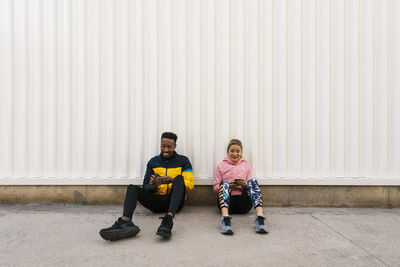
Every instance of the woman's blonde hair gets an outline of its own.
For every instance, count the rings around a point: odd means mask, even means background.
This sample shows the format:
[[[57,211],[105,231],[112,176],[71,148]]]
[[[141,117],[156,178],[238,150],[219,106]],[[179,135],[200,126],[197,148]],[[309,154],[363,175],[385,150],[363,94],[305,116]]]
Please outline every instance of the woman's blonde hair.
[[[227,153],[229,150],[230,146],[234,145],[238,145],[241,149],[242,150],[243,150],[242,143],[239,139],[231,139],[229,142],[228,146],[227,147]]]

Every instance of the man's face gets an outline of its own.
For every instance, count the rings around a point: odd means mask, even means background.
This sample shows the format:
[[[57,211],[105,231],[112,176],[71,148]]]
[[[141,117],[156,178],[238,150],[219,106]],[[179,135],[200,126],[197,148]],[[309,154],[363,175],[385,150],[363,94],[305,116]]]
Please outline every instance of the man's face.
[[[161,153],[163,157],[164,158],[168,158],[172,156],[176,147],[174,140],[166,138],[162,138],[161,141],[161,148],[160,146]]]

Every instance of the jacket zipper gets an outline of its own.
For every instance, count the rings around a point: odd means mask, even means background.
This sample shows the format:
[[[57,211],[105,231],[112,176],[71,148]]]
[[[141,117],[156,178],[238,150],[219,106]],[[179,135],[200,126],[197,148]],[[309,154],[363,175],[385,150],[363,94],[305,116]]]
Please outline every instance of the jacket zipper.
[[[167,188],[167,194],[169,194],[169,184],[166,184]],[[168,168],[166,168],[166,176],[168,176]]]

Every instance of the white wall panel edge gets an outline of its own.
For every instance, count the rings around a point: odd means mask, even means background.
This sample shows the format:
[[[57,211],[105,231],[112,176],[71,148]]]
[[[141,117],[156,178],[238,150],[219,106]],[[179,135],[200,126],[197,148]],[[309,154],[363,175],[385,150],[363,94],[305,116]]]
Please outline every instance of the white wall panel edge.
[[[338,178],[263,178],[257,179],[260,185],[285,185],[289,186],[302,185],[318,186],[316,185],[327,186],[400,186],[400,178],[388,178],[384,179],[372,178],[357,178],[342,177]],[[0,179],[0,186],[15,185],[129,185],[127,184],[141,185],[143,181],[142,177],[134,178],[130,177],[126,178],[117,177],[99,178],[64,178],[57,177],[53,178],[4,178]],[[212,185],[212,178],[208,177],[198,177],[194,179],[195,185]]]

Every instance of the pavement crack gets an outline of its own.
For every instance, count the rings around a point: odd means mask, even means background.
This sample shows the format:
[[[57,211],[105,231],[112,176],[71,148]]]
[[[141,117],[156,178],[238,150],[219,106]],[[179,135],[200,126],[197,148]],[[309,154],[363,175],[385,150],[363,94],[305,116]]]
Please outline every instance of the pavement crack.
[[[366,249],[361,246],[357,243],[351,239],[347,237],[329,225],[312,214],[310,214],[310,216],[333,231],[359,248],[371,256],[375,258],[380,262],[386,266],[390,266],[389,264],[385,262],[381,259]]]

